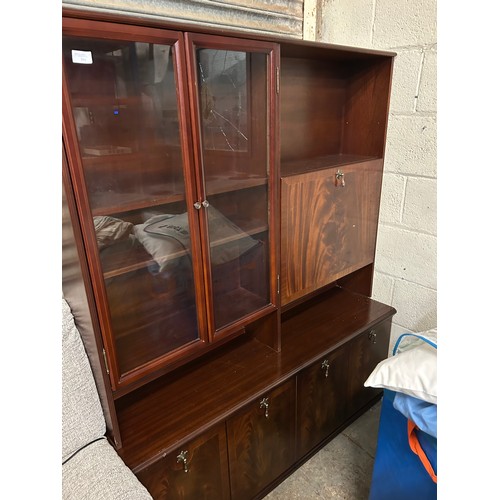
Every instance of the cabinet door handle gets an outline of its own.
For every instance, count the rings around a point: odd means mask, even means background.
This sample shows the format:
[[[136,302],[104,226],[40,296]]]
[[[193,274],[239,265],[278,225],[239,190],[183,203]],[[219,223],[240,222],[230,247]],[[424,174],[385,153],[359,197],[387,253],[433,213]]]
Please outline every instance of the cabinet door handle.
[[[184,472],[187,473],[188,471],[187,457],[188,451],[186,450],[182,451],[181,451],[177,457],[177,463],[178,463],[182,462],[183,464]]]
[[[376,341],[377,335],[375,330],[371,330],[368,335],[369,340],[374,344],[376,344]]]
[[[198,201],[194,203],[194,207],[196,210],[200,210],[202,207],[207,208],[211,205],[210,204],[208,201],[209,200],[204,200],[201,202]]]
[[[268,418],[269,416],[269,398],[265,397],[260,402],[260,409],[265,408],[265,417]]]
[[[321,368],[321,369],[325,370],[325,378],[327,378],[329,374],[329,368],[330,366],[328,360],[325,359],[322,363]]]
[[[341,187],[345,187],[345,183],[344,174],[341,170],[338,170],[336,174],[336,181],[335,185],[339,184],[338,183],[337,181],[340,181],[341,183]]]

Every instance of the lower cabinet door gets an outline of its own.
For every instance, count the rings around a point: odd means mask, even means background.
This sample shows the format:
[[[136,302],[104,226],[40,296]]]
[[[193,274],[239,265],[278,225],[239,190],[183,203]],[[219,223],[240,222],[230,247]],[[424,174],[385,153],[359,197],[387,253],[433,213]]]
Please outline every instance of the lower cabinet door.
[[[349,345],[348,392],[349,410],[349,414],[355,413],[379,394],[382,389],[364,387],[364,383],[377,364],[388,356],[388,350],[391,327],[391,320],[389,319],[364,332],[355,339]]]
[[[224,425],[222,424],[206,432],[177,450],[137,473],[137,477],[155,499],[218,500],[230,499],[226,437]]]
[[[232,417],[227,420],[228,448],[230,469],[232,500],[246,500],[252,498],[290,466],[295,460],[294,452],[295,436],[295,379],[286,382],[254,402]]]
[[[347,415],[346,387],[347,381],[348,351],[344,349],[339,349],[299,373],[297,377],[297,417],[298,421],[297,430],[297,448],[298,456],[303,456],[332,433],[343,423]]]

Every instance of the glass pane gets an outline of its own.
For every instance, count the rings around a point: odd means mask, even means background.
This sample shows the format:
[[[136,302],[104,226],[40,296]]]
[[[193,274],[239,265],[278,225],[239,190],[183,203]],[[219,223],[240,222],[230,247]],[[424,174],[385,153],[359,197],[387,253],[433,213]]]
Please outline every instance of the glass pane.
[[[213,287],[215,326],[219,329],[270,303],[269,276],[269,205],[268,186],[269,174],[268,147],[267,54],[225,50],[197,49],[200,114],[203,147],[202,155],[206,193],[209,202],[208,219]]]
[[[198,338],[189,227],[187,218],[173,58],[171,46],[146,43],[64,37],[63,51],[86,184],[93,217],[121,374],[131,370]]]
[[[211,150],[248,151],[248,133],[247,120],[248,116],[247,97],[247,62],[246,53],[233,51],[201,49],[198,53],[198,67],[200,87],[200,101],[204,142],[204,147]]]

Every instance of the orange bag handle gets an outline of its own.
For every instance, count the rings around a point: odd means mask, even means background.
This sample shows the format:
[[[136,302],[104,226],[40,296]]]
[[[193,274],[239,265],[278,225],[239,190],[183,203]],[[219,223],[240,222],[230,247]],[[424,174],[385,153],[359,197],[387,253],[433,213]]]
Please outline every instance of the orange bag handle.
[[[424,467],[430,476],[433,482],[437,484],[437,477],[432,466],[421,445],[416,434],[416,430],[418,428],[414,422],[408,419],[408,438],[410,449],[418,456],[422,463]]]

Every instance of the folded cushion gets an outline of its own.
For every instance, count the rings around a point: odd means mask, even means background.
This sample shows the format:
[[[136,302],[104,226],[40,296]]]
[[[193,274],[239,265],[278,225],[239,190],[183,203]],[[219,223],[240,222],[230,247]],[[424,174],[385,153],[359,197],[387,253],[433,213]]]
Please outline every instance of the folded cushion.
[[[99,249],[107,247],[128,238],[133,229],[133,224],[110,216],[96,216],[93,218],[97,242]]]
[[[176,266],[178,257],[191,253],[191,246],[188,217],[187,213],[179,214],[164,214],[153,216],[144,223],[134,226],[134,235],[158,264],[161,272],[166,270],[171,266]],[[259,244],[259,241],[251,237],[211,205],[208,209],[208,219],[211,242],[211,261],[214,266],[225,263],[237,258]]]
[[[436,438],[437,438],[437,405],[400,392],[395,393],[393,405],[395,409],[402,413],[407,418],[416,424],[419,429]]]

